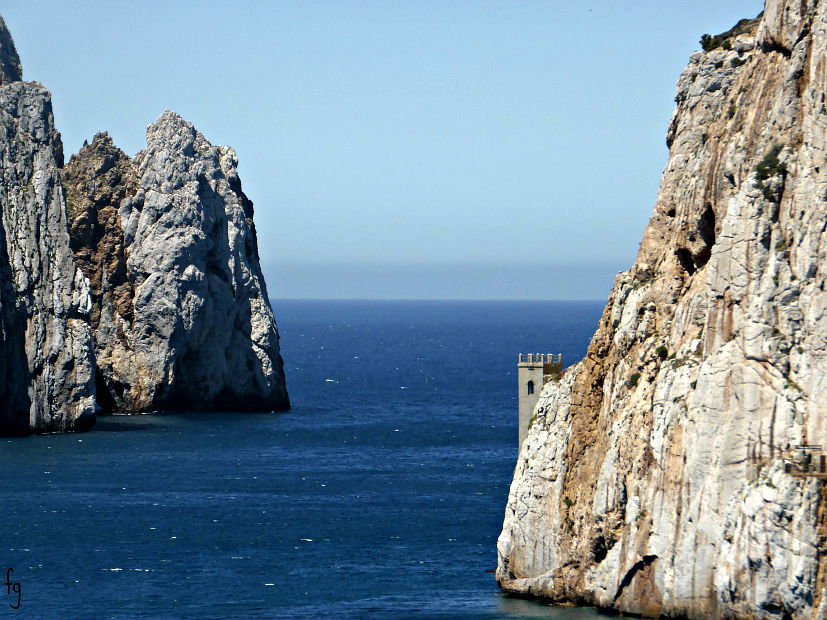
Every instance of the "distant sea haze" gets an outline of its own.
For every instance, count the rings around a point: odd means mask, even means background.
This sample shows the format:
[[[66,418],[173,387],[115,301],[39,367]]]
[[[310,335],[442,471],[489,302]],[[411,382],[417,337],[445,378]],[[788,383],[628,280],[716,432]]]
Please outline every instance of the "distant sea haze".
[[[558,609],[501,595],[490,571],[496,567],[496,544],[517,453],[516,359],[519,351],[561,352],[567,365],[583,356],[603,307],[597,302],[274,301],[293,409],[283,414],[191,414],[140,416],[101,416],[92,433],[35,437],[5,443],[1,498],[6,499],[3,557],[23,591],[21,610],[29,617],[108,617],[415,618],[597,617],[592,610]]]
[[[528,255],[514,261],[487,264],[455,263],[327,263],[263,262],[263,268],[268,284],[268,291],[272,297],[295,299],[499,299],[520,300],[544,298],[563,300],[603,300],[607,298],[617,272],[630,267],[634,257],[631,253],[626,263],[591,261],[587,258],[570,262],[548,262],[533,259]]]

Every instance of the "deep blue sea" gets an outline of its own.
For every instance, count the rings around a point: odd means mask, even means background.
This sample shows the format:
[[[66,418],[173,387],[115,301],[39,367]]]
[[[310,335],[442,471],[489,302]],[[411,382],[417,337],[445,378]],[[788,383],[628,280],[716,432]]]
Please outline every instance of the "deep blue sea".
[[[501,595],[489,570],[496,568],[496,544],[517,452],[516,356],[520,352],[562,352],[566,365],[581,358],[597,325],[603,302],[276,301],[292,411],[281,414],[187,414],[101,417],[91,433],[3,439],[0,497],[0,566],[21,589],[20,610],[12,586],[0,585],[0,617],[67,618],[532,618],[596,618],[594,610],[558,608]]]

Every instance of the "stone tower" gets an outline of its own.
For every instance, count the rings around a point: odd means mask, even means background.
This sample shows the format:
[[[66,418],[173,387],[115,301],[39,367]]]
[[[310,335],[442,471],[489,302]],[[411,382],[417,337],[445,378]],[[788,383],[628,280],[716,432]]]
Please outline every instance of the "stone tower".
[[[529,424],[544,384],[562,372],[562,354],[518,354],[518,382],[519,390],[518,394],[519,416],[519,444],[520,448],[528,432]]]

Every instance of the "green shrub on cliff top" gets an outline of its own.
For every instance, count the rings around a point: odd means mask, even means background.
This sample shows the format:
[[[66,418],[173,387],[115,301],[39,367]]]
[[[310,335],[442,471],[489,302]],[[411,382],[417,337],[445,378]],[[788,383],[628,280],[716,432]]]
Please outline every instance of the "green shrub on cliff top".
[[[717,35],[713,35],[705,34],[701,36],[700,43],[704,51],[708,52],[720,47],[727,49],[731,49],[731,43],[729,39],[745,33],[751,32],[757,25],[763,14],[763,10],[759,15],[752,19],[745,18],[740,20],[730,29]]]

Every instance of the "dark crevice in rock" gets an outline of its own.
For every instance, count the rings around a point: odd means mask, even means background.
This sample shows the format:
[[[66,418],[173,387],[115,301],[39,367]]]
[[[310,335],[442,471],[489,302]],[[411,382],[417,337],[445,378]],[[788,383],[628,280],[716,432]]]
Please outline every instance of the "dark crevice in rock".
[[[775,52],[779,53],[788,58],[791,56],[792,51],[780,43],[776,41],[765,41],[761,42],[761,52],[768,53]]]
[[[614,598],[615,602],[620,598],[625,588],[629,586],[635,577],[640,571],[654,563],[654,561],[658,559],[658,555],[645,555],[630,568],[625,575],[620,583]]]
[[[97,402],[102,412],[109,413],[115,412],[119,410],[117,403],[110,391],[106,381],[102,373],[100,368],[96,368],[95,378]]]
[[[600,533],[592,541],[592,545],[591,550],[594,562],[598,564],[604,560],[611,549],[615,545],[616,541],[612,536],[607,537]]]
[[[77,432],[85,432],[91,430],[96,424],[97,420],[95,415],[82,415],[76,419],[74,425],[73,430]]]
[[[711,252],[716,240],[716,234],[715,230],[716,224],[716,219],[714,211],[709,203],[707,204],[703,213],[702,213],[697,225],[698,234],[703,242],[703,247],[692,256],[696,269],[703,267],[708,261],[711,256]]]
[[[0,395],[0,433],[14,435],[28,433],[30,399],[28,393],[28,365],[25,348],[25,317],[18,307],[12,277],[12,271],[8,255],[5,229],[0,220]]]
[[[777,201],[773,203],[771,203],[769,211],[770,215],[770,221],[773,223],[778,223],[780,216],[780,205]],[[783,193],[783,186],[782,191]]]
[[[783,605],[775,602],[770,602],[764,601],[757,606],[762,610],[772,615],[780,617],[781,620],[792,620],[793,616],[789,611],[785,609]]]
[[[599,563],[603,561],[607,555],[608,551],[605,539],[601,534],[592,540],[592,555],[595,563]]]
[[[682,268],[690,275],[694,274],[696,268],[692,257],[692,253],[686,248],[680,248],[676,250],[675,254]]]
[[[715,230],[716,222],[716,217],[711,205],[707,203],[698,224],[698,231],[702,239],[707,246],[711,248],[715,244],[716,236]]]

